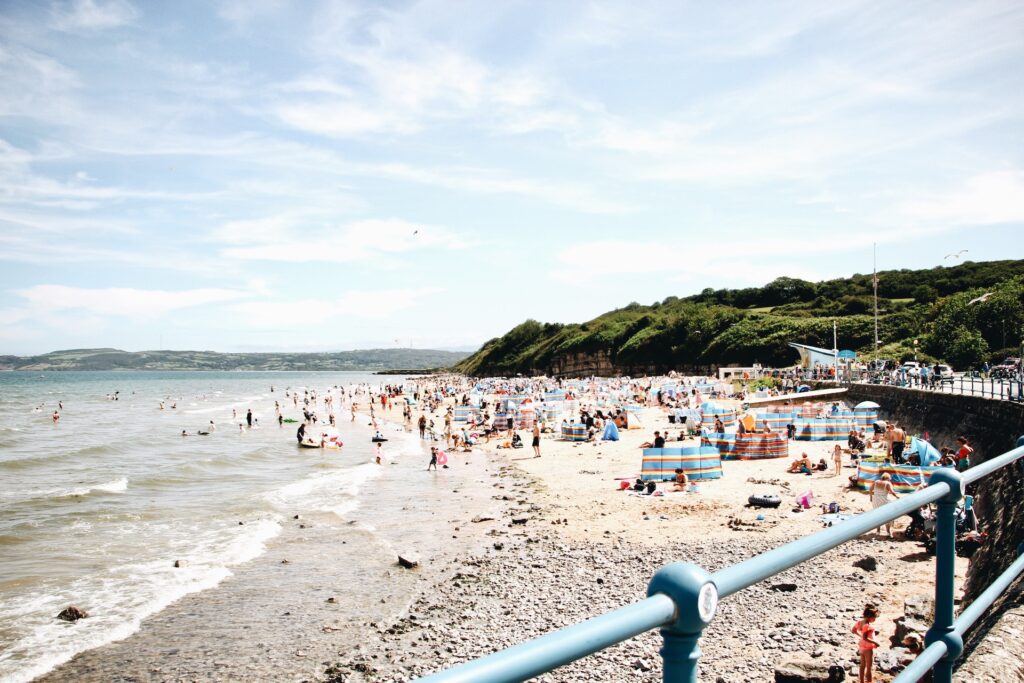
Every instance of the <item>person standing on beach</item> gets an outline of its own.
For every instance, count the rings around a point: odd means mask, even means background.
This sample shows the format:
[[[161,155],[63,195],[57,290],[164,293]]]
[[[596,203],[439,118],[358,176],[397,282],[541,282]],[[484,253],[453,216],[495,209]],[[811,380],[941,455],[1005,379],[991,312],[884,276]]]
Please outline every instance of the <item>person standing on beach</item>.
[[[892,434],[891,454],[893,462],[897,464],[903,463],[903,453],[905,446],[905,442],[906,434],[899,424],[895,422]]]
[[[418,423],[419,435],[421,439],[426,439],[426,432],[427,420],[425,415],[421,414]]]
[[[887,472],[881,475],[879,479],[873,482],[871,488],[871,495],[872,505],[874,509],[880,508],[898,497],[891,482],[891,475]],[[892,521],[888,521],[884,525],[888,535],[892,537]],[[876,533],[880,533],[881,528],[877,528]]]
[[[535,458],[541,458],[540,441],[540,434],[541,434],[539,425],[535,420],[533,427],[532,433],[533,437],[532,442],[532,446],[535,454]]]
[[[858,683],[873,683],[873,651],[880,645],[875,639],[875,630],[873,623],[878,617],[878,609],[870,604],[865,607],[862,619],[856,623],[852,630],[855,635],[859,636],[858,649],[860,657]]]
[[[430,451],[431,455],[430,463],[428,464],[427,471],[429,471],[432,466],[434,470],[437,471],[437,463],[438,459],[437,452],[437,448],[432,446]]]
[[[833,457],[835,469],[834,476],[839,476],[842,466],[842,450],[839,444],[836,444],[833,451]]]

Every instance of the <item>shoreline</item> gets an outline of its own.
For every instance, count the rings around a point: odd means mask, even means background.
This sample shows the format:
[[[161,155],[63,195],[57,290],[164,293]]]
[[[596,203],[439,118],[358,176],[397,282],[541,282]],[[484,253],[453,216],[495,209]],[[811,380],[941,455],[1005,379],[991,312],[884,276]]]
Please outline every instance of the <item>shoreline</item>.
[[[214,587],[187,594],[146,618],[126,637],[86,650],[39,676],[34,681],[223,680],[317,680],[329,662],[359,643],[371,627],[367,624],[394,620],[406,611],[422,584],[440,582],[456,557],[477,551],[488,539],[489,524],[471,524],[472,517],[502,518],[502,500],[491,491],[514,490],[516,485],[491,458],[480,454],[465,469],[460,466],[432,476],[436,485],[417,489],[429,515],[402,503],[401,495],[410,476],[427,464],[428,456],[421,442],[416,454],[391,455],[397,472],[384,472],[361,494],[362,506],[341,516],[327,511],[288,516],[257,558],[232,568],[231,573]],[[420,565],[411,571],[397,565],[398,554],[420,556]],[[381,518],[373,503],[387,500],[393,513]],[[400,431],[402,426],[379,418],[383,429]],[[407,533],[413,523],[419,525],[419,532]]]

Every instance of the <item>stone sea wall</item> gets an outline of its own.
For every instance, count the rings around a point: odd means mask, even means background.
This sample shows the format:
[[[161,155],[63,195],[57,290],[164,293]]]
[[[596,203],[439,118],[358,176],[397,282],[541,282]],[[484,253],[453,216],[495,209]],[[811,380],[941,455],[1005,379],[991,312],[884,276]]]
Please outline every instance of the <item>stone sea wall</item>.
[[[1018,437],[1024,435],[1024,404],[973,397],[872,385],[852,385],[847,395],[850,402],[875,401],[883,407],[883,417],[900,422],[909,432],[929,432],[932,444],[954,446],[957,435],[967,435],[975,449],[973,464],[980,464],[1013,448]],[[1018,463],[986,477],[972,487],[979,517],[989,535],[988,541],[971,561],[963,604],[969,604],[1016,559],[1018,545],[1024,542],[1024,468]],[[968,635],[965,654],[969,655],[960,670],[961,680],[1024,680],[1024,650],[1019,645],[1019,635],[1024,624],[1024,581],[1018,580]]]

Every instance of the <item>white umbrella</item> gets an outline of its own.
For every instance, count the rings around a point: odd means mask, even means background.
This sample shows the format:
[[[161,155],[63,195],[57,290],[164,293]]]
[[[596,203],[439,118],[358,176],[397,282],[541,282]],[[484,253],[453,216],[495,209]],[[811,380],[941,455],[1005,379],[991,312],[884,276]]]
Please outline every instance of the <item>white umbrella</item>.
[[[855,409],[875,409],[880,408],[880,405],[875,402],[871,401],[863,401],[855,406]]]

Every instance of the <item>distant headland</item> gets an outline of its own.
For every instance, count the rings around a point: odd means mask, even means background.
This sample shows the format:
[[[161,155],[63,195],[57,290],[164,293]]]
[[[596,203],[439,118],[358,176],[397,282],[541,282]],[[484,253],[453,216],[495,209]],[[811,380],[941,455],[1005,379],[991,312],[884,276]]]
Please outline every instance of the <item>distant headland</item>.
[[[377,372],[402,369],[414,373],[423,373],[431,369],[449,367],[468,356],[466,352],[403,348],[373,349],[315,353],[224,353],[209,351],[158,350],[130,352],[112,348],[60,350],[33,356],[0,355],[0,370],[7,371],[23,370],[34,371],[100,371],[123,370],[186,371],[360,371]]]

